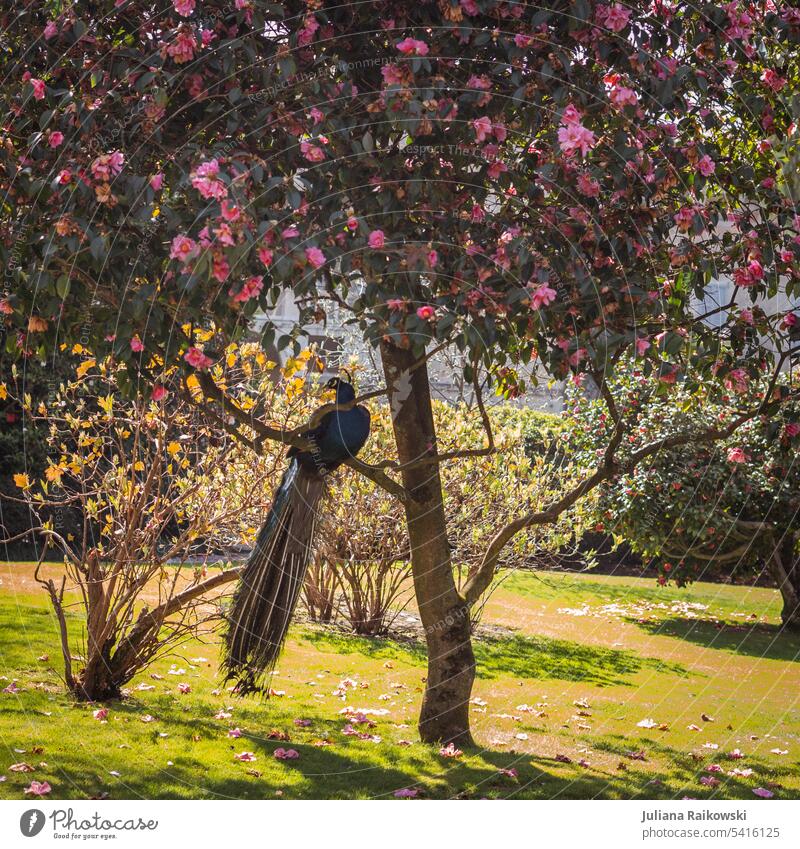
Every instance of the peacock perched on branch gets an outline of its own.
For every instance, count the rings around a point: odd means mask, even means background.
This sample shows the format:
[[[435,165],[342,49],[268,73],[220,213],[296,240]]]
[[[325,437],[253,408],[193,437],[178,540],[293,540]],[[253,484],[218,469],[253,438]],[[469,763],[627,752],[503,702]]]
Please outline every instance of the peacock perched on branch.
[[[327,474],[358,453],[368,439],[370,428],[370,413],[364,406],[355,404],[355,391],[351,382],[335,377],[325,385],[336,392],[335,403],[323,406],[315,412],[303,436],[313,444],[310,450],[289,449],[287,456],[290,463],[274,495],[272,506],[243,572],[233,598],[224,639],[224,655],[222,664],[227,680],[235,680],[238,693],[261,692],[263,678],[273,668],[285,639],[289,624],[301,590],[312,553],[319,508],[324,493]]]

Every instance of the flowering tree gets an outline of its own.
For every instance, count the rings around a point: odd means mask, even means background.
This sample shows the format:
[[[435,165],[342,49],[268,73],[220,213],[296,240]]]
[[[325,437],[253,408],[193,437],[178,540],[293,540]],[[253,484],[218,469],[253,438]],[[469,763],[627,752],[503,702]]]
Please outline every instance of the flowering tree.
[[[782,620],[785,628],[800,628],[800,534],[797,527],[800,510],[800,467],[796,461],[800,437],[800,412],[797,403],[789,403],[775,416],[761,416],[749,421],[721,443],[666,449],[600,488],[595,510],[602,525],[618,539],[624,539],[634,551],[655,562],[661,584],[674,580],[679,586],[707,576],[753,573],[766,567],[783,599]],[[764,387],[748,386],[744,373],[733,371],[726,380],[728,393],[716,403],[697,404],[697,399],[679,390],[666,397],[654,398],[642,372],[619,375],[616,387],[627,400],[627,410],[636,417],[637,426],[624,451],[634,451],[657,438],[693,431],[701,434],[710,419],[723,425],[730,422],[743,395],[752,402]],[[611,426],[603,404],[577,395],[569,406],[576,433],[584,435],[579,451],[591,454],[603,448]]]
[[[694,387],[737,368],[760,373],[787,364],[793,350],[788,316],[730,305],[717,313],[714,332],[692,314],[691,304],[713,275],[730,274],[743,297],[796,291],[799,224],[792,203],[792,182],[783,166],[797,149],[789,92],[797,85],[800,14],[791,4],[699,4],[662,0],[637,6],[576,0],[527,5],[496,0],[378,1],[355,4],[250,0],[122,0],[55,6],[45,0],[32,0],[2,16],[6,72],[0,91],[5,116],[0,156],[7,291],[0,299],[11,346],[22,352],[55,352],[57,339],[90,336],[100,356],[108,354],[154,381],[176,361],[201,384],[204,408],[222,413],[230,430],[301,446],[300,428],[276,428],[257,410],[241,410],[210,372],[228,342],[245,332],[255,311],[289,290],[301,309],[298,328],[323,319],[330,304],[344,311],[382,356],[397,453],[374,464],[350,463],[403,502],[408,523],[417,598],[429,645],[429,672],[419,728],[424,739],[469,740],[468,705],[474,670],[468,611],[491,581],[500,551],[523,528],[552,519],[616,469],[615,453],[626,432],[604,379],[623,352],[634,348],[652,379]],[[465,378],[478,384],[488,372],[505,392],[517,392],[519,367],[534,361],[556,378],[592,374],[618,425],[598,466],[573,492],[542,510],[526,510],[499,529],[470,581],[459,591],[452,575],[440,465],[494,450],[489,432],[481,445],[443,447],[435,433],[425,356],[443,344],[466,352]],[[263,340],[284,347],[296,338],[267,325]],[[710,428],[704,438],[723,436],[728,429]],[[757,411],[744,409],[731,430]],[[214,329],[202,343],[196,329]]]

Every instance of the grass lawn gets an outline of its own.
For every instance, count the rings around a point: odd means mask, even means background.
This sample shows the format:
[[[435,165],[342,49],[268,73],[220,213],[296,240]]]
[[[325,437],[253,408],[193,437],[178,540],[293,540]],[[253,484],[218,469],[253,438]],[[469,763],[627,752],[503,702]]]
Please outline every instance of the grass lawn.
[[[32,778],[52,784],[51,798],[336,798],[390,798],[400,788],[415,788],[421,797],[563,798],[753,798],[753,788],[769,788],[777,798],[800,798],[800,638],[778,633],[779,594],[767,589],[698,584],[687,590],[658,588],[652,580],[584,575],[518,573],[510,576],[488,601],[483,622],[500,627],[495,638],[477,642],[478,673],[471,716],[478,747],[453,759],[418,741],[415,724],[425,675],[425,651],[416,644],[348,637],[331,630],[295,626],[272,686],[280,694],[266,701],[236,698],[219,686],[216,642],[194,643],[155,664],[131,683],[129,699],[110,704],[106,722],[93,718],[94,705],[76,703],[61,692],[55,620],[27,565],[1,564],[0,569],[0,677],[0,690],[16,680],[19,692],[0,692],[0,798],[20,799]],[[347,722],[346,708],[369,708],[371,723]],[[294,748],[299,759],[276,760],[275,749]],[[8,769],[21,761],[35,767],[29,774]],[[241,752],[251,752],[255,760],[236,760]],[[701,777],[719,780],[718,786],[701,784]],[[180,682],[191,686],[188,695],[178,692]]]

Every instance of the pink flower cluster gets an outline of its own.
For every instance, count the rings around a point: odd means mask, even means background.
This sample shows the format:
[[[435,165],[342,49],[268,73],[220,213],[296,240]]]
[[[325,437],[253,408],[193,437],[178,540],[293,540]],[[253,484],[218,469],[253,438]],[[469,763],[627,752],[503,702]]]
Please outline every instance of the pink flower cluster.
[[[477,141],[483,142],[492,134],[499,142],[503,142],[507,137],[507,130],[504,124],[495,122],[494,124],[488,116],[483,116],[472,121],[472,125],[475,132]]]
[[[561,126],[558,131],[558,140],[562,151],[568,158],[579,152],[583,158],[596,145],[596,138],[594,133],[580,123],[582,115],[571,103],[562,113]]]
[[[199,370],[206,369],[211,366],[213,361],[198,348],[193,346],[188,349],[184,355],[185,361],[194,368]]]
[[[209,161],[201,163],[190,175],[190,179],[193,187],[197,190],[204,199],[215,199],[220,200],[227,197],[228,190],[226,186],[219,176],[220,172],[218,160],[214,159]]]
[[[173,7],[178,14],[184,17],[190,16],[194,10],[196,4],[196,0],[173,0]]]
[[[263,277],[256,276],[252,276],[247,279],[238,293],[234,293],[233,289],[228,290],[234,302],[244,303],[259,295],[263,288],[264,282]]]
[[[631,10],[620,4],[616,3],[612,5],[599,5],[596,10],[595,19],[600,26],[604,27],[613,32],[619,32],[625,28],[628,24],[631,16]]]
[[[197,45],[195,36],[188,30],[184,29],[179,32],[174,41],[167,45],[165,49],[166,54],[172,58],[176,64],[185,64],[193,59]]]
[[[183,235],[179,235],[174,238],[171,245],[170,258],[175,259],[184,263],[188,262],[195,258],[199,253],[199,247],[195,241],[189,237]]]
[[[534,310],[538,310],[552,303],[556,299],[557,295],[556,291],[551,288],[545,283],[538,286],[532,293],[531,298],[531,306]]]
[[[107,182],[120,173],[124,164],[124,155],[119,151],[115,151],[110,154],[105,154],[98,157],[92,162],[90,168],[95,179]]]
[[[396,44],[396,48],[404,55],[425,56],[429,54],[429,47],[426,42],[408,37]]]

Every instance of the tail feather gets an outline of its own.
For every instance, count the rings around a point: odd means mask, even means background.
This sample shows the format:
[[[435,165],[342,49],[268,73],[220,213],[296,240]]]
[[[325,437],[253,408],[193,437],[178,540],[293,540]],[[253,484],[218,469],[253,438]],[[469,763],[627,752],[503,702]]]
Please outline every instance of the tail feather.
[[[276,492],[270,513],[260,532],[255,546],[246,565],[232,601],[225,638],[223,666],[227,680],[236,680],[238,691],[244,693],[261,691],[264,677],[273,668],[284,642],[291,618],[302,588],[313,549],[318,505],[324,493],[324,477],[293,460]]]

